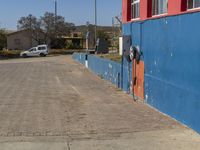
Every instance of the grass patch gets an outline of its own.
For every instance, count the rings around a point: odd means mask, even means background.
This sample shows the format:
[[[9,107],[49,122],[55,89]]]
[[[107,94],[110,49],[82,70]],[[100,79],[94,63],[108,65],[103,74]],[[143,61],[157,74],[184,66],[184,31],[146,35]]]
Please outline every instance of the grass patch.
[[[23,51],[20,50],[1,50],[0,53],[0,57],[5,58],[16,58],[20,57],[20,53]]]
[[[50,49],[49,54],[52,55],[66,55],[73,54],[75,52],[86,52],[82,49],[74,50],[60,49]]]
[[[121,56],[118,54],[99,54],[98,56],[102,58],[108,59],[116,62],[121,62],[122,56]]]

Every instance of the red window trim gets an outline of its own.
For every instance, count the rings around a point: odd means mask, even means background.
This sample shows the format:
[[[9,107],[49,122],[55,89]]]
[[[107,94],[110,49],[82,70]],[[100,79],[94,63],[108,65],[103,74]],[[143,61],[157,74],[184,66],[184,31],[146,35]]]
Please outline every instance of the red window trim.
[[[140,17],[136,19],[132,19],[131,16],[131,0],[123,0],[123,23],[134,22],[135,22],[152,19],[160,18],[168,16],[180,15],[182,14],[198,12],[200,11],[200,8],[197,8],[188,10],[187,7],[187,0],[168,0],[168,13],[166,14],[162,14],[154,16],[152,16],[152,0],[140,0]],[[127,10],[124,10],[125,9]]]

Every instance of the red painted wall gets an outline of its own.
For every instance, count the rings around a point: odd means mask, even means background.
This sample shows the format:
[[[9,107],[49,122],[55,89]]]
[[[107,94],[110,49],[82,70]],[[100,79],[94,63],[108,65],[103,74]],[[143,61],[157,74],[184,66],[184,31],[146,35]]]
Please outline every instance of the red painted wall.
[[[179,14],[180,13],[187,10],[187,0],[168,0],[168,14],[171,15]]]
[[[127,0],[122,0],[122,19],[123,23],[126,23],[127,21]]]
[[[122,19],[123,23],[125,23],[131,20],[131,0],[122,0]]]
[[[147,18],[151,17],[152,13],[152,0],[141,0],[140,3],[140,19],[143,20],[147,19]]]
[[[187,0],[168,0],[168,15],[176,15],[184,13],[188,13],[198,11],[200,11],[200,9],[198,9],[187,11]],[[144,20],[148,19],[152,17],[152,0],[140,0],[140,19],[138,20]],[[122,0],[122,19],[123,23],[126,23],[131,21],[131,0]],[[164,15],[160,15],[162,16],[153,16],[153,18],[164,17]]]

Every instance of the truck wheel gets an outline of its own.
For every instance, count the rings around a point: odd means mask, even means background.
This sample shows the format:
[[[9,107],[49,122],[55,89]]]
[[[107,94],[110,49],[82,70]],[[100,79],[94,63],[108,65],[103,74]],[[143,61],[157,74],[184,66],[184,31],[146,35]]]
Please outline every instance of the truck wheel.
[[[22,56],[23,58],[27,58],[27,54],[23,54]]]
[[[41,53],[40,56],[41,57],[45,57],[45,54]]]

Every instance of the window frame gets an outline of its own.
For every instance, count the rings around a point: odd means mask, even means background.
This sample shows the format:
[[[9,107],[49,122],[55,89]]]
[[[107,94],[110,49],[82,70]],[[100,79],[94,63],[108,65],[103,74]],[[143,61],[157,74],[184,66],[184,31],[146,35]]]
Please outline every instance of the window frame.
[[[46,46],[42,46],[38,47],[38,50],[41,51],[46,50]]]
[[[140,0],[130,0],[131,2],[131,20],[136,20],[140,19]],[[138,5],[138,16],[136,16],[137,14],[134,14],[134,5],[137,6]],[[136,12],[136,11],[135,10],[135,12]]]
[[[189,8],[189,1],[191,0],[187,0],[187,9],[188,11],[193,10],[200,9],[200,6],[196,7],[195,6],[195,0],[192,0],[193,4],[193,7],[191,8]]]
[[[38,50],[34,47],[28,50],[31,52],[37,51]]]
[[[169,8],[168,4],[169,0],[166,0],[166,12],[164,12],[165,8],[164,10],[164,1],[163,4],[162,8],[163,7],[162,9],[163,13],[159,13],[159,9],[162,10],[158,7],[162,6],[158,3],[162,0],[152,0],[152,6],[151,4],[152,8],[152,17],[161,16],[168,14],[168,8]],[[158,1],[157,8],[155,7],[154,9],[154,5],[155,1]]]

